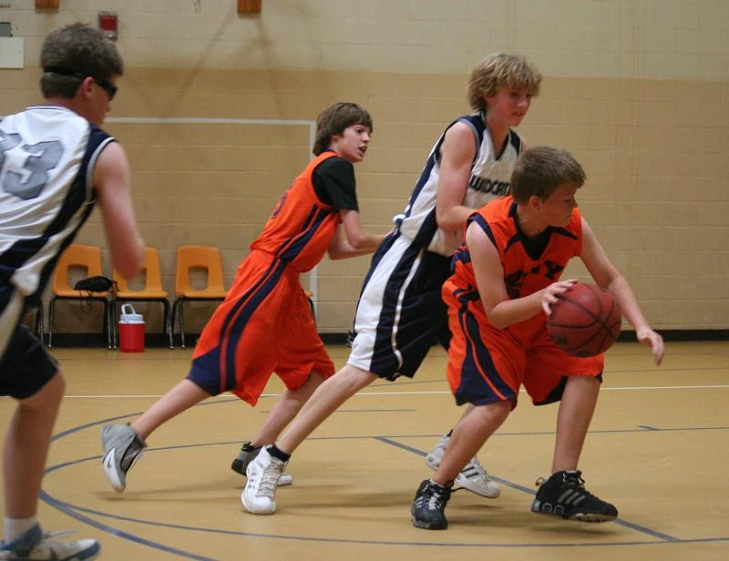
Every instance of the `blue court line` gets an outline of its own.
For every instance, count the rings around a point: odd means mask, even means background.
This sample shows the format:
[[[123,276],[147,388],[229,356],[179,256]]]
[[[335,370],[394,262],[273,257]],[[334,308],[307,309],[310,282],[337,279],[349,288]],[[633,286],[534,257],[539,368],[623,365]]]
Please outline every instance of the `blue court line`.
[[[469,548],[538,548],[583,547],[600,547],[650,545],[662,545],[670,542],[644,541],[618,542],[564,543],[532,543],[526,544],[504,543],[492,543],[419,542],[415,541],[410,542],[383,540],[362,540],[339,538],[327,538],[278,534],[272,534],[190,526],[160,522],[111,514],[105,512],[72,505],[52,498],[56,507],[76,518],[83,521],[89,520],[91,525],[114,535],[127,538],[138,543],[146,544],[147,540],[142,539],[89,519],[80,513],[85,513],[124,522],[130,522],[155,527],[223,535],[324,543],[336,543],[368,545],[448,547]],[[687,542],[725,541],[729,538],[710,538],[695,540],[683,540]],[[190,554],[190,558],[208,561],[216,561]],[[180,553],[185,556],[185,551]]]
[[[351,540],[338,538],[320,538],[300,536],[250,533],[182,526],[138,519],[127,518],[88,509],[58,500],[42,490],[40,499],[60,511],[78,520],[107,533],[144,545],[191,559],[202,561],[215,561],[215,560],[180,550],[127,533],[89,518],[79,513],[84,512],[114,519],[130,521],[148,525],[214,533],[278,539],[338,543],[350,543],[376,545],[394,545],[440,547],[487,547],[518,548],[549,547],[610,547],[632,545],[657,545],[671,543],[700,543],[729,541],[729,537],[703,538],[682,540],[656,533],[655,536],[663,541],[612,542],[531,544],[496,543],[478,543],[472,544],[441,542],[442,543]],[[131,413],[85,424],[61,432],[53,436],[54,441],[85,429],[139,415],[141,413]],[[425,455],[422,451],[394,442],[387,442],[388,437],[364,436],[366,437],[340,437],[312,438],[312,440],[335,440],[373,438],[402,448],[418,455]],[[92,460],[101,460],[101,454],[48,467],[45,471],[46,474],[68,466]],[[215,445],[238,444],[236,440],[232,443],[213,443],[182,445],[147,450],[148,452]],[[498,479],[498,481],[517,489],[532,493],[530,489]],[[705,430],[724,429],[729,427],[693,427],[685,430]],[[642,429],[623,431],[591,431],[608,433],[625,432],[646,432]],[[403,435],[398,438],[408,437],[413,438],[427,437],[430,435]],[[641,530],[641,526],[635,526],[625,523],[628,528]],[[221,401],[204,403],[199,405],[217,405]],[[547,432],[537,433],[515,433],[518,434],[554,434]],[[683,429],[657,429],[673,431]]]
[[[325,543],[341,543],[371,545],[447,547],[470,548],[504,548],[607,547],[633,545],[658,545],[672,543],[696,543],[729,541],[729,537],[708,538],[683,540],[657,533],[645,532],[642,527],[628,523],[623,524],[628,528],[640,531],[662,541],[639,540],[628,542],[547,543],[495,543],[413,542],[385,540],[360,540],[354,539],[258,533],[180,525],[118,515],[74,505],[55,498],[43,492],[41,497],[44,502],[77,519],[105,532],[145,545],[192,559],[198,559],[202,561],[215,561],[204,557],[172,548],[128,533],[86,517],[83,513],[125,522],[131,522],[149,526],[214,534]],[[48,470],[53,471],[68,466],[101,459],[100,455],[67,462],[54,466]],[[218,445],[218,443],[207,444],[182,445],[146,450],[148,452]],[[388,442],[379,437],[369,437],[419,455],[425,454],[421,451],[396,442]],[[533,494],[530,489],[497,478],[501,482],[520,490]]]
[[[93,511],[74,506],[59,500],[51,496],[41,489],[40,499],[46,503],[67,515],[88,525],[105,532],[128,540],[138,544],[143,545],[182,557],[199,561],[216,561],[215,559],[198,555],[151,541],[98,522],[80,513],[85,512],[93,513]]]
[[[617,524],[661,540],[667,542],[677,542],[681,541],[680,539],[624,520],[619,518],[614,521]],[[375,437],[376,440],[420,456],[425,457],[428,453],[385,437]],[[500,483],[509,487],[529,494],[535,497],[536,491],[521,485],[496,477],[492,475],[491,478]]]

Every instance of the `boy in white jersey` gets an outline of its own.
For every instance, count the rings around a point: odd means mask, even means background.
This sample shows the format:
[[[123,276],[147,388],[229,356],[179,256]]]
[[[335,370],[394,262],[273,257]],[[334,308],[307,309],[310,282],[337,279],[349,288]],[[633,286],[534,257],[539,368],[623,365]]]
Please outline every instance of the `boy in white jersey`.
[[[83,24],[74,24],[51,32],[42,45],[40,86],[46,103],[9,116],[0,121],[0,394],[14,397],[19,404],[7,432],[4,454],[4,483],[5,519],[4,538],[0,546],[0,559],[27,560],[83,561],[95,558],[101,549],[98,541],[90,539],[59,543],[43,533],[37,519],[37,506],[51,435],[66,385],[57,362],[21,320],[24,313],[41,305],[41,296],[62,252],[71,244],[98,199],[100,204],[114,267],[126,278],[133,278],[141,269],[144,245],[135,221],[130,196],[129,169],[125,154],[115,139],[100,129],[117,89],[115,82],[123,72],[123,62],[114,45],[105,40],[101,32]]]
[[[541,75],[526,59],[517,55],[498,53],[487,57],[472,70],[469,83],[469,101],[475,113],[461,117],[450,124],[434,146],[403,214],[397,217],[395,231],[386,238],[375,253],[359,299],[354,325],[355,336],[347,365],[320,386],[289,425],[276,445],[260,449],[247,467],[248,481],[243,493],[247,510],[258,515],[276,512],[275,484],[291,454],[308,435],[351,396],[379,378],[393,380],[402,375],[412,378],[433,344],[439,342],[447,348],[449,339],[446,308],[441,298],[441,285],[450,276],[450,258],[464,238],[466,220],[472,212],[493,198],[506,194],[517,157],[523,148],[521,140],[511,128],[519,125],[529,109],[532,97],[540,91]],[[457,483],[480,495],[493,498],[500,496],[500,489],[474,457],[457,478]],[[447,434],[425,460],[432,469],[437,468],[449,439]]]

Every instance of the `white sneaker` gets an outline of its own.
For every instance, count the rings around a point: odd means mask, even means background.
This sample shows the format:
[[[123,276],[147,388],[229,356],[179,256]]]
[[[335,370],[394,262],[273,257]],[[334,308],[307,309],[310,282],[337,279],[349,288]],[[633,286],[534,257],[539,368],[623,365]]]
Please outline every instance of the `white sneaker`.
[[[489,475],[476,456],[474,456],[456,477],[455,483],[475,494],[488,498],[499,498],[501,491],[500,486]],[[441,439],[436,446],[425,458],[426,465],[432,470],[437,471],[451,436],[445,435]]]
[[[100,543],[93,539],[87,539],[75,541],[61,542],[50,539],[73,532],[53,532],[43,533],[39,525],[37,524],[16,539],[9,543],[2,542],[0,546],[0,560],[11,561],[89,561],[96,558],[100,552]]]
[[[259,453],[262,447],[254,448],[250,446],[250,442],[244,442],[241,449],[232,463],[231,468],[234,471],[244,476],[246,476],[247,467]],[[277,482],[278,486],[290,486],[293,482],[293,476],[287,472],[283,472],[280,476]]]
[[[265,446],[247,467],[247,483],[241,495],[241,501],[246,510],[254,514],[272,514],[276,512],[275,492],[278,480],[283,471],[286,463],[270,455]]]

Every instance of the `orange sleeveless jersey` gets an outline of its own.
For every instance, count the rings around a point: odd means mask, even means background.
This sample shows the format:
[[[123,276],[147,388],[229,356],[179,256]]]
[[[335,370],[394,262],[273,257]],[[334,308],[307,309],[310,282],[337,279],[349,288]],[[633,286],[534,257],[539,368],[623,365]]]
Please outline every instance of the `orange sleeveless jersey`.
[[[468,219],[477,222],[482,227],[494,244],[499,254],[504,271],[504,279],[507,291],[511,299],[523,297],[538,291],[557,281],[560,277],[570,259],[580,254],[582,245],[582,231],[581,214],[575,208],[567,228],[551,228],[542,235],[550,236],[540,256],[530,256],[523,243],[523,239],[516,221],[516,203],[511,195],[488,203]],[[476,281],[468,249],[465,242],[454,255],[454,273],[448,282],[450,291],[458,291],[463,297],[469,292],[476,292]],[[543,312],[525,321],[515,324],[506,328],[520,339],[528,338],[536,332],[546,319]],[[489,323],[485,316],[481,319]],[[516,332],[522,333],[520,338]]]
[[[265,226],[263,231],[251,245],[250,250],[259,250],[274,256],[299,272],[307,272],[319,263],[324,256],[340,222],[339,212],[330,205],[323,204],[316,195],[312,180],[313,171],[319,164],[327,159],[338,155],[330,150],[314,158],[288,189],[280,198]]]

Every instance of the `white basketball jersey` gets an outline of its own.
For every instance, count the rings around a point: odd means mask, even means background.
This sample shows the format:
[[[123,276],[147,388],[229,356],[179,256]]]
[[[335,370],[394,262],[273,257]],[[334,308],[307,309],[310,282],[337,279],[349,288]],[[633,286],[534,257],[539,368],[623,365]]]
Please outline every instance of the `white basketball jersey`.
[[[447,130],[457,122],[466,123],[473,131],[477,147],[467,191],[462,204],[473,209],[478,209],[492,199],[505,195],[509,191],[511,175],[522,146],[521,139],[513,130],[509,132],[505,148],[500,157],[496,158],[492,139],[488,131],[482,115],[477,113],[461,117],[449,125],[435,144],[430,154],[405,210],[400,229],[402,235],[433,252],[450,257],[463,241],[462,232],[447,232],[437,227],[436,219],[436,198],[440,172],[440,156],[439,152]]]
[[[13,284],[23,296],[40,296],[61,253],[73,240],[77,232],[91,213],[95,199],[92,183],[94,165],[103,148],[115,139],[71,110],[55,106],[37,106],[7,117],[0,121],[0,279]]]

